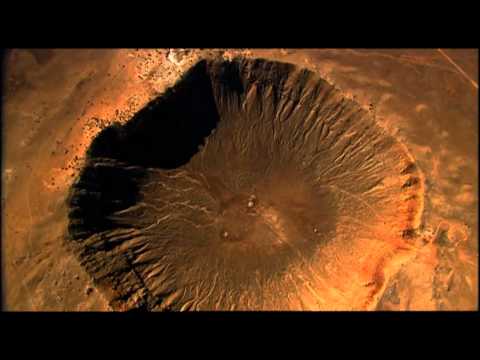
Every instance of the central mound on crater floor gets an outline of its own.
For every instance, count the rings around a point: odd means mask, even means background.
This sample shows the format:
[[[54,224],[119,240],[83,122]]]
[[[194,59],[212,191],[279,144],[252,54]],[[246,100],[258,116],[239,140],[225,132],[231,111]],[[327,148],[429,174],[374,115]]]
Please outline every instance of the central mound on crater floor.
[[[85,166],[71,190],[68,238],[84,267],[115,309],[176,310],[295,310],[299,309],[332,310],[364,309],[372,306],[382,290],[387,269],[400,251],[406,251],[420,224],[423,184],[421,175],[404,147],[380,128],[371,117],[354,102],[343,97],[341,92],[312,72],[284,63],[239,58],[232,61],[215,60],[198,62],[167,92],[151,102],[123,126],[114,125],[101,132],[90,146]]]

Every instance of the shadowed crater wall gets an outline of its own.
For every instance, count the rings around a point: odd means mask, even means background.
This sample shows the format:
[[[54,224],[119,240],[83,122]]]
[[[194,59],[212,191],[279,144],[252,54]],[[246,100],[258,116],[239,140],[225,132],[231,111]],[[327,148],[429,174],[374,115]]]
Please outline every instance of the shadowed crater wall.
[[[401,144],[380,129],[365,111],[312,72],[284,63],[239,58],[230,62],[221,60],[199,61],[166,93],[151,102],[123,126],[114,125],[101,132],[89,147],[85,166],[72,188],[69,199],[70,217],[68,240],[82,264],[116,309],[170,310],[353,309],[367,306],[383,286],[382,268],[400,247],[405,247],[418,230],[422,208],[423,182],[416,166]]]

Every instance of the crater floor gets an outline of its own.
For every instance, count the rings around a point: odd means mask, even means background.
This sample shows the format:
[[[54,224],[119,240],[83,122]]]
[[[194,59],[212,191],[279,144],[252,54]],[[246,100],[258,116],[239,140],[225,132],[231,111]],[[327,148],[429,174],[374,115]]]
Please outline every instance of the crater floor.
[[[369,51],[343,50],[168,51],[87,51],[11,51],[7,63],[7,95],[5,99],[4,228],[5,305],[12,310],[461,310],[476,308],[477,301],[477,117],[478,111],[475,67],[468,65],[478,59],[478,52],[440,50]]]

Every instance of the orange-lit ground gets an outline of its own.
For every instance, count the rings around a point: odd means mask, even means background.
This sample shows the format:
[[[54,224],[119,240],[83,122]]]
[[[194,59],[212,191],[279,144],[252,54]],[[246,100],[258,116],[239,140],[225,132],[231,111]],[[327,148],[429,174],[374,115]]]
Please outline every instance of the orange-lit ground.
[[[419,185],[404,196],[417,195],[410,201],[403,201],[379,214],[371,208],[371,219],[364,234],[360,225],[352,237],[351,220],[338,229],[338,240],[322,250],[329,263],[320,270],[306,262],[289,272],[301,286],[293,288],[288,277],[282,280],[288,289],[286,297],[293,308],[312,310],[469,310],[477,308],[478,298],[478,51],[474,50],[240,50],[191,50],[181,59],[180,52],[163,50],[12,50],[7,61],[7,81],[3,106],[3,251],[6,305],[9,310],[110,310],[108,302],[96,288],[63,241],[67,220],[65,200],[69,187],[82,166],[86,150],[97,133],[114,120],[126,121],[149,101],[174,83],[182,73],[200,58],[219,56],[230,58],[239,55],[289,62],[312,70],[338,88],[347,97],[353,99],[370,112],[379,125],[399,141],[392,151],[398,154],[398,164],[386,157],[400,172],[410,161],[418,166]],[[261,213],[266,222],[280,235],[284,230],[282,219],[272,209],[264,208]],[[413,242],[398,235],[398,230],[410,227],[423,229]],[[384,186],[401,186],[403,179],[393,178],[384,182]],[[265,290],[273,297],[276,289]]]

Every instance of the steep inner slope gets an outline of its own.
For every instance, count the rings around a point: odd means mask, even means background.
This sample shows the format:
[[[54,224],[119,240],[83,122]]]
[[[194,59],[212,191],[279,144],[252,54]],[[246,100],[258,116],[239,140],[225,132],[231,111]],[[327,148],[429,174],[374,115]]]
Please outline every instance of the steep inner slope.
[[[354,102],[343,97],[341,92],[312,72],[285,63],[237,58],[230,62],[221,60],[201,61],[189,70],[176,85],[136,114],[126,125],[106,128],[91,144],[86,165],[70,192],[70,219],[68,240],[82,264],[116,309],[171,310],[298,310],[342,310],[370,308],[381,292],[386,276],[412,251],[423,210],[423,177],[405,148],[375,124],[374,120]]]

